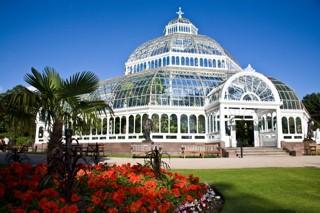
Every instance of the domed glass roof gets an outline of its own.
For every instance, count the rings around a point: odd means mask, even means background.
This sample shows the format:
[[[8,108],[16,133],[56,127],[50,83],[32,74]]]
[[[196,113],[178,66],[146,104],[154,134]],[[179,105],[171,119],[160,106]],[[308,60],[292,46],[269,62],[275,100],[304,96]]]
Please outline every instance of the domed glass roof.
[[[160,37],[153,40],[147,42],[136,48],[127,61],[129,62],[150,57],[158,55],[169,52],[193,53],[197,54],[220,55],[226,55],[232,58],[232,56],[214,40],[206,36],[200,35],[188,34],[178,33]]]
[[[115,109],[127,107],[133,107],[149,105],[189,106],[196,106],[194,107],[204,106],[206,95],[215,87],[221,83],[224,79],[210,73],[182,72],[159,70],[155,72],[146,72],[133,75],[129,75],[119,78],[110,80],[103,82],[97,91],[91,94],[89,98],[92,99],[99,98],[105,100]]]
[[[293,90],[289,86],[282,82],[271,77],[269,79],[272,81],[276,88],[279,94],[280,98],[283,102],[283,104],[281,107],[281,109],[303,109],[302,105],[299,99]]]

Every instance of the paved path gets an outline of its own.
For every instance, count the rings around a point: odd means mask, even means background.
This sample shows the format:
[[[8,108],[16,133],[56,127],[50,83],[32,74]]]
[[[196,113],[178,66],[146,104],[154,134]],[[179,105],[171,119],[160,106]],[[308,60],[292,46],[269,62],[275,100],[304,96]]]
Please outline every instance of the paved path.
[[[233,158],[188,158],[184,159],[180,158],[162,159],[169,164],[171,168],[176,169],[211,169],[234,168],[248,168],[271,167],[315,167],[320,168],[320,156],[307,156],[293,157],[289,156],[273,157],[265,157],[255,157]],[[116,163],[117,164],[131,163],[132,164],[139,163],[143,164],[145,159],[137,158],[112,158],[104,158],[103,160],[110,164]],[[27,154],[32,164],[41,163],[39,162],[46,163],[46,156],[42,154]],[[5,154],[7,153],[0,152],[0,163],[5,163]]]

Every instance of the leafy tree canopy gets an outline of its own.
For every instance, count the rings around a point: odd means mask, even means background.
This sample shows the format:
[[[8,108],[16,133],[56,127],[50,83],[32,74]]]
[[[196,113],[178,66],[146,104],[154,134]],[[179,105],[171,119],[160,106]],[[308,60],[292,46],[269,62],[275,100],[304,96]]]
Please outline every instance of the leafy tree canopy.
[[[316,128],[320,128],[320,93],[310,93],[312,94],[307,94],[307,95],[303,97],[302,101],[304,105],[310,114],[311,117],[315,124],[314,127]]]

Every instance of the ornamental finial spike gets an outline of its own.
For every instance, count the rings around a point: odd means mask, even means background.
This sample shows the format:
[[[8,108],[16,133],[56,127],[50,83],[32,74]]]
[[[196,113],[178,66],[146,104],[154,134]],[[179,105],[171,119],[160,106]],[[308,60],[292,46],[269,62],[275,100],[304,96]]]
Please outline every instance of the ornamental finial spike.
[[[181,19],[183,14],[184,14],[181,9],[181,7],[179,7],[179,11],[175,13],[178,14],[179,19]]]

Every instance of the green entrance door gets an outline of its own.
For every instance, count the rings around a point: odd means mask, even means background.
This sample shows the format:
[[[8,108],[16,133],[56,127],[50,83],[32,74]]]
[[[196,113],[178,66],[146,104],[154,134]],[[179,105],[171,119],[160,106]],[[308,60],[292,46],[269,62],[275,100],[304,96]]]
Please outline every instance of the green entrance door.
[[[254,128],[253,121],[251,120],[236,120],[236,134],[237,146],[240,147],[241,145],[245,147],[253,147],[254,145]]]

